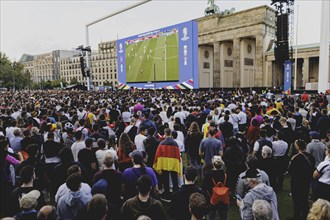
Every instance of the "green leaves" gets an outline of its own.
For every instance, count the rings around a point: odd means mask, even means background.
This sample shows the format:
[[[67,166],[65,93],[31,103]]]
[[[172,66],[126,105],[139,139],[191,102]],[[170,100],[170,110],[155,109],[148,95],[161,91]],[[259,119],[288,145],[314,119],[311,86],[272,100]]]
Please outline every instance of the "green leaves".
[[[28,71],[24,71],[24,67],[21,63],[15,62],[11,62],[5,53],[0,53],[0,87],[4,87],[8,89],[26,89],[31,88],[32,84],[31,77],[30,73]]]

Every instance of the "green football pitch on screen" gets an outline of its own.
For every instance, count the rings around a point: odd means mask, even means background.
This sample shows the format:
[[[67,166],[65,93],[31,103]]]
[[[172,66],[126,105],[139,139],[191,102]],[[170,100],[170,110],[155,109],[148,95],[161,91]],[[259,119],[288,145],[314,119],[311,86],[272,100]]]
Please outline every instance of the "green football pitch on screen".
[[[126,83],[143,82],[152,82],[179,81],[179,77],[178,40],[178,33],[174,33],[167,36],[162,36],[141,41],[136,43],[126,44]]]

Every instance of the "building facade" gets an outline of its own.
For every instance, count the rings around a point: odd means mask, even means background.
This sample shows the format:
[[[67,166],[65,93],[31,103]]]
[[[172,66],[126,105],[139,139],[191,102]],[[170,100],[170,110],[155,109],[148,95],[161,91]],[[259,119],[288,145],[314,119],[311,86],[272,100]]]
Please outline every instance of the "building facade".
[[[116,45],[116,41],[110,41],[108,42],[103,42],[98,45],[98,51],[91,54],[90,59],[90,66],[92,78],[92,83],[95,87],[104,86],[110,86],[114,87],[117,83],[117,66]],[[80,63],[80,57],[77,53],[77,55],[71,57],[65,58],[60,59],[60,78],[69,84],[71,84],[71,82],[74,78],[80,83],[87,86],[87,77],[83,77],[82,75]]]
[[[294,85],[296,80],[296,89],[301,90],[301,89],[310,90],[318,90],[319,59],[320,51],[320,44],[310,44],[306,45],[298,45],[297,47],[293,47],[293,60],[295,60],[295,52],[297,48],[297,73],[295,75],[295,65],[293,62],[292,70],[292,84]],[[279,66],[275,61],[275,57],[273,49],[265,54],[266,66],[266,70],[265,74],[268,78],[272,79],[266,86],[270,87],[274,87],[283,86],[284,82],[283,67]],[[328,75],[328,82],[330,82],[330,69]],[[330,84],[328,87],[330,88]]]
[[[199,59],[199,70],[200,88],[206,88],[211,87],[215,88],[252,87],[260,87],[270,83],[271,80],[264,74],[265,70],[265,53],[272,48],[275,37],[275,10],[267,6],[258,7],[222,16],[216,14],[197,19],[198,23]]]
[[[21,58],[19,62],[20,62],[24,65],[24,69],[29,71],[30,72],[32,81],[38,83],[46,81],[59,80],[60,78],[60,59],[62,58],[71,57],[75,55],[76,53],[75,51],[57,50],[52,52],[36,55],[35,56],[24,54]]]
[[[199,88],[240,88],[263,87],[281,87],[284,83],[283,68],[276,63],[273,48],[275,39],[276,23],[275,10],[267,5],[225,15],[216,14],[196,19],[198,26],[198,50]],[[69,85],[74,78],[82,84],[87,85],[87,78],[82,76],[79,56],[76,51],[62,51],[58,50],[53,52],[35,56],[23,55],[20,61],[30,73],[34,82],[40,82],[49,80],[64,79]],[[98,50],[90,56],[92,83],[95,87],[108,86],[115,87],[118,81],[116,41],[103,42],[98,44]],[[297,73],[297,77],[293,79],[293,85],[296,81],[296,89],[316,90],[317,86],[319,67],[319,44],[311,44],[298,46]],[[328,78],[330,82],[330,72]]]
[[[24,70],[25,72],[27,71],[29,72],[32,79],[33,81],[34,71],[34,57],[33,55],[23,54],[20,60],[18,61],[24,66]]]

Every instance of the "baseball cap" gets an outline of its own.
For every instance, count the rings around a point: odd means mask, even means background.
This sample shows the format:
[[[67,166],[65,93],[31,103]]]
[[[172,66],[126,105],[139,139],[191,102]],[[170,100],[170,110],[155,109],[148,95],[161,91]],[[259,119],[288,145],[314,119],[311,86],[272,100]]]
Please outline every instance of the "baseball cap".
[[[136,150],[132,151],[129,155],[132,159],[133,157],[134,162],[137,163],[141,162],[143,159],[143,153],[141,151]]]
[[[260,177],[260,174],[258,170],[256,169],[248,169],[246,172],[246,173],[245,177],[242,178],[256,178]]]
[[[309,135],[313,138],[311,139],[319,139],[320,134],[318,133],[320,132],[312,131],[310,133],[309,131]]]
[[[20,207],[23,209],[32,209],[36,207],[38,203],[37,204],[37,200],[40,196],[40,192],[37,190],[33,190],[28,193],[23,195],[19,201]]]
[[[100,193],[98,194],[105,194],[108,187],[108,183],[105,179],[101,179],[95,183],[92,187],[91,192],[92,195]]]

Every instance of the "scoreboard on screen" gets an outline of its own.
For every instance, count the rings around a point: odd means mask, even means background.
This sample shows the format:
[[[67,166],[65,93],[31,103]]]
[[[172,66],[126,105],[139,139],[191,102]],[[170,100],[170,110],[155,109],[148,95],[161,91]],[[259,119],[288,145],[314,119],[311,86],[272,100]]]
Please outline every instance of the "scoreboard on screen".
[[[122,39],[117,41],[117,54],[118,60],[117,64],[118,80],[120,85],[128,85],[125,87],[134,87],[148,89],[158,88],[179,89],[187,89],[198,88],[198,31],[197,22],[193,21],[189,21],[159,29]]]

